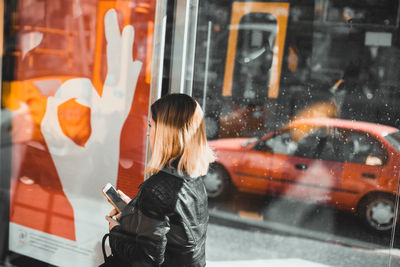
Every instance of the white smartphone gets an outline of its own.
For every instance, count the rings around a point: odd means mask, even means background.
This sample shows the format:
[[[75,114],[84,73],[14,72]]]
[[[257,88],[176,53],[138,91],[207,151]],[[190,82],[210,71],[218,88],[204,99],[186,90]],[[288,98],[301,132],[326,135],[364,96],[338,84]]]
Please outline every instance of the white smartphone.
[[[127,205],[124,201],[120,196],[114,187],[109,183],[107,183],[104,187],[102,191],[103,193],[106,197],[109,202],[115,207],[118,212],[121,212],[126,205]]]

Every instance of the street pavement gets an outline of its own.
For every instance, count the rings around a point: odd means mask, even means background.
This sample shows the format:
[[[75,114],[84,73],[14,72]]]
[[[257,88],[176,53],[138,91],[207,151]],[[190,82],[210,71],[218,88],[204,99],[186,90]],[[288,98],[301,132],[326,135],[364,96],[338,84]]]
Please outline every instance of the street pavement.
[[[295,267],[303,266],[307,267],[338,266],[349,267],[347,266],[378,267],[391,267],[400,266],[400,259],[398,250],[392,251],[388,249],[369,249],[345,246],[330,242],[326,242],[300,237],[284,235],[255,230],[249,230],[241,229],[214,224],[210,224],[208,229],[206,253],[207,262],[207,266],[212,267],[223,267],[227,266],[234,267],[256,267],[260,266]]]
[[[320,264],[311,262],[309,261],[298,259],[279,259],[275,260],[258,260],[236,261],[225,261],[207,262],[207,267],[263,267],[284,267],[288,266],[303,267],[326,267],[327,265]]]
[[[331,266],[336,267],[400,267],[400,250],[397,249],[391,250],[387,248],[379,248],[372,249],[341,245],[332,241],[322,241],[293,234],[285,234],[271,230],[269,233],[266,229],[254,228],[249,224],[245,230],[243,224],[241,228],[233,226],[226,226],[222,224],[210,223],[207,234],[206,253],[207,267],[323,267]],[[39,267],[48,267],[52,265],[37,262],[34,264],[26,259],[25,263],[18,265],[18,267],[32,266]],[[9,267],[15,266],[7,262],[0,266]]]

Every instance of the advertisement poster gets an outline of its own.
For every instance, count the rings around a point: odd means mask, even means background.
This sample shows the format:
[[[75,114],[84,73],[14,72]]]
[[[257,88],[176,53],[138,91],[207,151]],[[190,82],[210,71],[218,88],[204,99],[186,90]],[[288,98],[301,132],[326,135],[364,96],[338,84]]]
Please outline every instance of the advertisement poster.
[[[134,196],[143,180],[146,151],[146,139],[155,7],[155,0],[126,0],[122,1],[88,0],[21,0],[17,3],[14,29],[16,41],[13,51],[14,65],[14,80],[3,84],[3,104],[12,114],[11,132],[12,142],[12,159],[10,201],[10,233],[9,250],[58,266],[97,266],[102,262],[101,245],[102,236],[108,232],[108,224],[104,217],[112,210],[112,206],[107,202],[101,191],[105,183],[111,183],[128,195]]]

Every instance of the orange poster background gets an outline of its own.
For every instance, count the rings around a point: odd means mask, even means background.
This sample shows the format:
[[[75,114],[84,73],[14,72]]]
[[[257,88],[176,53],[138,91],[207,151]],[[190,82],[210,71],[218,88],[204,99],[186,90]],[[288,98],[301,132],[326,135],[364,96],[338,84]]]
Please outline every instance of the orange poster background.
[[[133,58],[143,63],[136,88],[131,110],[122,130],[120,141],[120,161],[118,173],[117,187],[131,196],[135,195],[144,176],[144,170],[148,108],[149,102],[151,61],[155,0],[107,1],[59,1],[49,0],[43,1],[19,1],[14,28],[18,39],[14,52],[15,80],[3,84],[3,105],[14,112],[11,133],[13,142],[12,163],[10,221],[43,232],[74,240],[74,221],[72,208],[64,193],[56,170],[40,130],[40,124],[45,112],[47,97],[53,95],[57,89],[64,81],[77,77],[85,77],[90,79],[100,95],[107,70],[104,28],[104,16],[106,11],[112,8],[117,10],[120,27],[131,24],[135,29],[135,39],[133,49]],[[70,100],[61,105],[58,110],[59,121],[64,134],[71,138],[78,145],[84,146],[91,133],[90,120],[90,109]],[[24,46],[32,46],[29,51],[23,50]],[[35,38],[42,39],[35,47]],[[28,43],[20,44],[27,39]]]

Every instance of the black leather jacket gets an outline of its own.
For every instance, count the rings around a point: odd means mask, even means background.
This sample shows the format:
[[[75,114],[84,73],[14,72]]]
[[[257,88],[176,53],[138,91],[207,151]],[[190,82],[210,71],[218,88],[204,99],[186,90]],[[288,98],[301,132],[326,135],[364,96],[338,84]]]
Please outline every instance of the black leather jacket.
[[[191,178],[186,175],[180,176],[175,169],[164,168],[163,170],[147,179],[141,186],[138,194],[126,207],[122,212],[119,226],[114,227],[110,232],[110,244],[113,254],[125,262],[125,266],[148,266],[199,267],[205,266],[205,249],[206,233],[208,222],[208,210],[207,195],[202,178]]]

